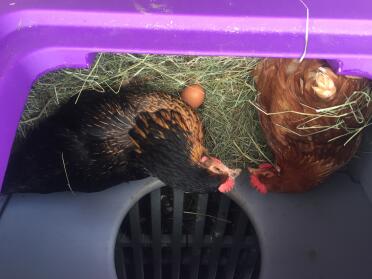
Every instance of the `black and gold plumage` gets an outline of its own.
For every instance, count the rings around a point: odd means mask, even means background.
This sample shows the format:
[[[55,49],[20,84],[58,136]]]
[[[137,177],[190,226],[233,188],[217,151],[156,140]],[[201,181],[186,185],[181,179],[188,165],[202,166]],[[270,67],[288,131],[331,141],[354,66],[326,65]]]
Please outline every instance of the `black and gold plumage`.
[[[29,134],[26,141],[11,155],[4,183],[3,192],[33,192],[44,193],[69,190],[87,192],[99,191],[125,181],[142,178],[149,175],[154,175],[168,185],[180,188],[186,191],[205,192],[216,191],[220,185],[226,181],[229,175],[220,168],[212,169],[201,158],[210,158],[204,145],[203,128],[197,113],[180,99],[169,94],[156,92],[145,93],[133,89],[128,91],[124,90],[117,94],[107,92],[83,91],[77,103],[74,98],[60,107],[56,113],[45,120]]]

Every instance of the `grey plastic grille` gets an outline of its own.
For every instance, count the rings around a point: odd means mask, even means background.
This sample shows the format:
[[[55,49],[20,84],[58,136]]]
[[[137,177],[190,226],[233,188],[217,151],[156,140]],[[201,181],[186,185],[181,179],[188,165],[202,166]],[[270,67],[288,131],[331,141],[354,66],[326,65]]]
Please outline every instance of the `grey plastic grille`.
[[[153,191],[141,199],[131,210],[124,220],[117,239],[116,256],[116,264],[119,279],[146,279],[150,278],[193,279],[201,278],[206,279],[250,279],[257,278],[259,269],[259,249],[256,234],[247,216],[235,203],[225,196],[217,193],[207,195],[185,194],[181,191],[167,187]]]

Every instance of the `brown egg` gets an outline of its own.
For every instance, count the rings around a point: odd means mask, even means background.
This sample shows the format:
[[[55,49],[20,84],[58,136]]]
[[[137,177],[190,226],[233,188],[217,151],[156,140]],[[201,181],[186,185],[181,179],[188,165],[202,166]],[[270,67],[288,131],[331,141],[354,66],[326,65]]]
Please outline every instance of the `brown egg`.
[[[199,85],[197,84],[187,86],[182,92],[181,95],[181,99],[190,106],[195,109],[196,109],[201,105],[203,104],[205,97],[205,92],[203,88]]]

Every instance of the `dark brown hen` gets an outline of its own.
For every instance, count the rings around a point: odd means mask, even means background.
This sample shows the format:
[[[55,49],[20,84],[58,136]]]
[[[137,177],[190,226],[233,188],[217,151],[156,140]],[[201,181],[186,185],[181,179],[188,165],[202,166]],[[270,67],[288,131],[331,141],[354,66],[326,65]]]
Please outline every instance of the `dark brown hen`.
[[[203,143],[203,127],[196,112],[176,97],[163,93],[143,93],[137,90],[125,91],[118,94],[84,91],[76,105],[74,98],[64,105],[52,116],[43,121],[40,126],[32,131],[23,145],[12,154],[4,182],[3,192],[35,192],[44,193],[69,190],[87,192],[99,191],[125,181],[142,178],[149,175],[156,176],[167,185],[194,192],[227,191],[231,189],[238,171],[231,170],[209,155]]]
[[[323,60],[304,60],[301,64],[297,60],[285,59],[263,59],[258,65],[254,73],[257,89],[259,93],[257,100],[259,108],[259,119],[268,144],[275,158],[275,165],[263,164],[256,169],[249,168],[251,175],[251,184],[262,192],[303,192],[315,187],[329,175],[347,163],[357,151],[361,137],[361,132],[347,142],[351,136],[349,132],[364,126],[370,117],[371,107],[368,100],[355,93],[365,88],[367,84],[367,80],[336,75]],[[337,107],[337,113],[325,113],[321,110],[352,102],[353,109],[349,106]],[[357,107],[359,115],[355,115],[352,110]]]

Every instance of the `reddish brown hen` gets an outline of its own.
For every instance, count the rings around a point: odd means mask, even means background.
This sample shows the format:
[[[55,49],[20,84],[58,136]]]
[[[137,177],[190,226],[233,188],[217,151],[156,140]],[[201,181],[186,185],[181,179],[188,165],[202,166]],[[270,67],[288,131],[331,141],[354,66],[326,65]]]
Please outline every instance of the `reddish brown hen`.
[[[257,169],[249,168],[251,175],[251,184],[261,192],[303,192],[311,189],[320,183],[329,175],[347,163],[355,153],[360,143],[361,132],[351,139],[350,128],[354,131],[365,124],[370,115],[371,111],[369,104],[362,94],[355,94],[367,86],[367,80],[336,75],[323,60],[306,60],[300,63],[296,60],[288,59],[263,59],[258,65],[254,72],[255,81],[259,94],[257,100],[260,122],[268,144],[275,158],[275,164],[262,164]],[[347,101],[353,101],[354,108],[358,108],[359,115],[355,115],[349,106],[327,111],[322,109],[343,105]]]

